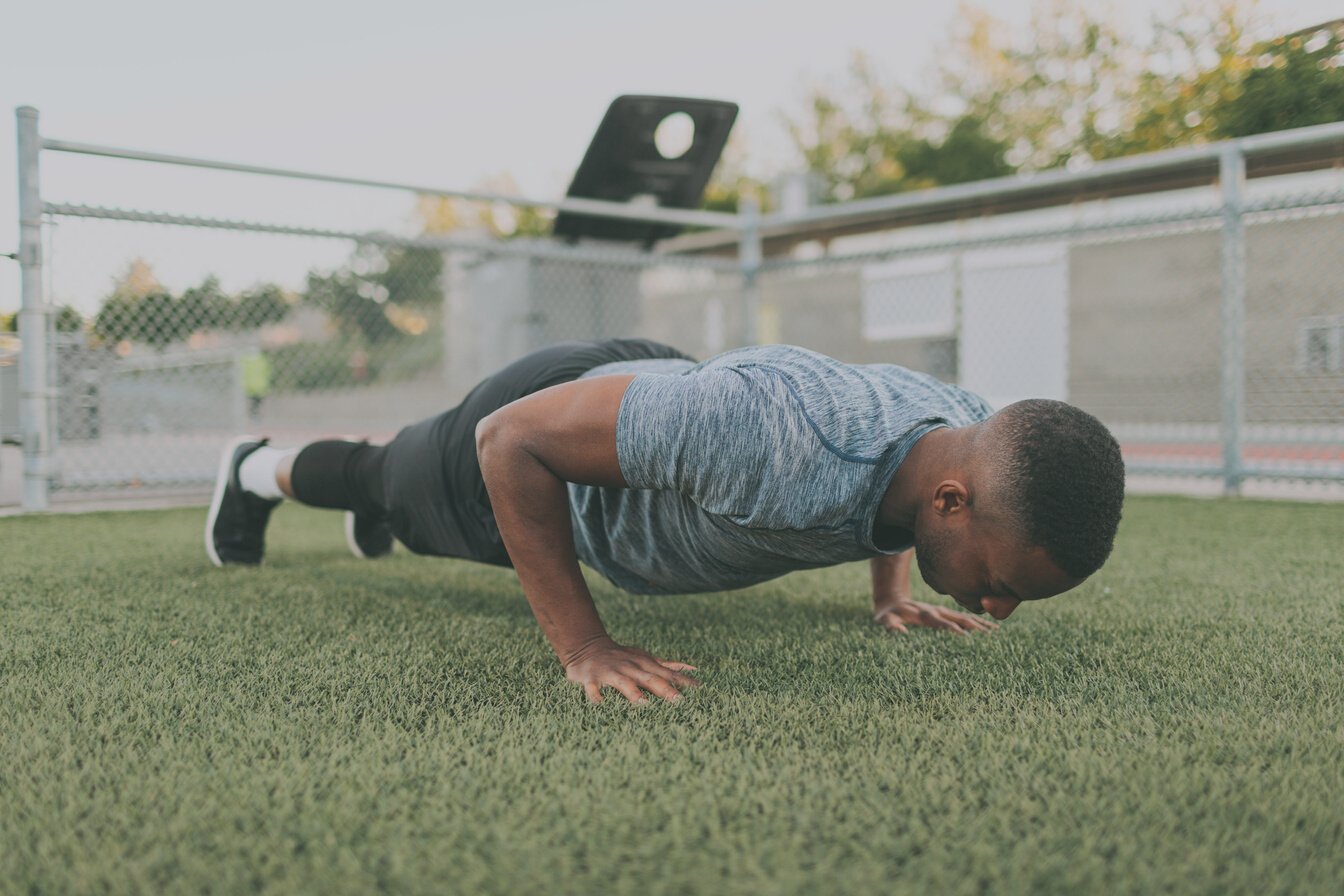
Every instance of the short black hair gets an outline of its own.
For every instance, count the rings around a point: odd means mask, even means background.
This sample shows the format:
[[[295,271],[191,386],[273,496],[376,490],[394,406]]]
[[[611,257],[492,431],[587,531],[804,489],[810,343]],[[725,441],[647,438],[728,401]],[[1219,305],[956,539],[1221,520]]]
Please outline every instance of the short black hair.
[[[1063,401],[1032,399],[1010,404],[991,419],[1002,478],[1000,497],[1007,505],[1027,544],[1043,548],[1050,560],[1073,578],[1084,579],[1101,567],[1110,554],[1121,517],[1126,474],[1118,442],[1104,424],[1086,412]]]

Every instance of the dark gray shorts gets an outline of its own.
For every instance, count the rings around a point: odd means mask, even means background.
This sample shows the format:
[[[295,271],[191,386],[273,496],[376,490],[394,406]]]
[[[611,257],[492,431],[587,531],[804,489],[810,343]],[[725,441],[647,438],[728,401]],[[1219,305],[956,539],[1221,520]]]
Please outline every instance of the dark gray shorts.
[[[576,342],[553,345],[523,357],[477,385],[456,408],[402,429],[387,447],[381,473],[388,516],[395,537],[417,554],[457,557],[504,566],[512,565],[499,534],[475,450],[475,427],[481,419],[511,402],[548,387],[575,380],[593,368],[613,362],[690,357],[666,345],[642,339],[615,339],[596,342]]]

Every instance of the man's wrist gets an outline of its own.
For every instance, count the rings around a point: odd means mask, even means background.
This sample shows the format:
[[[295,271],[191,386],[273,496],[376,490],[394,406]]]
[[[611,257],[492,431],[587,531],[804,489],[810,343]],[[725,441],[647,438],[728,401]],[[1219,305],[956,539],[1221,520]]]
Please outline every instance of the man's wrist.
[[[567,669],[572,665],[585,659],[602,650],[617,646],[615,641],[604,630],[582,639],[565,651],[557,650],[556,654],[563,668]]]
[[[875,621],[880,620],[881,616],[888,612],[898,609],[901,605],[912,603],[914,597],[907,595],[885,598],[881,601],[874,601],[873,612],[873,617]]]

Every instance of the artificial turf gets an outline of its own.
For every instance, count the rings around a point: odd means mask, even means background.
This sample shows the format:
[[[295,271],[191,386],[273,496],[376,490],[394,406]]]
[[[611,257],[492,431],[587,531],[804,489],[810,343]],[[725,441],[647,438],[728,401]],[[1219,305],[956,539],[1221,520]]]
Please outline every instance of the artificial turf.
[[[1131,497],[1113,560],[1072,595],[1024,607],[995,635],[891,634],[870,624],[863,565],[795,575],[742,592],[667,598],[636,598],[594,581],[599,608],[616,638],[698,665],[705,685],[680,704],[589,706],[560,673],[509,571],[405,554],[372,563],[346,555],[338,516],[286,505],[273,518],[267,564],[260,569],[210,568],[200,545],[203,509],[0,519],[0,892],[617,893],[1018,892],[1341,893],[1344,883],[1344,506]]]

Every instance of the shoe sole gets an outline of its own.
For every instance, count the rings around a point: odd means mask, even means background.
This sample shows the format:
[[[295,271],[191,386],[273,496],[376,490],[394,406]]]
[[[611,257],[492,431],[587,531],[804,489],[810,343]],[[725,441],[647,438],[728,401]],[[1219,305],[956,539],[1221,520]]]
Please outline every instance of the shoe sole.
[[[361,550],[355,537],[355,515],[353,511],[346,511],[344,518],[344,533],[348,548],[354,556],[360,559],[378,559],[369,557]],[[350,434],[339,436],[341,440],[352,442],[367,442],[368,438]]]
[[[361,550],[355,537],[355,515],[353,511],[346,511],[344,517],[344,530],[347,546],[353,555],[361,559],[377,559],[387,554],[381,554],[371,558]],[[387,553],[391,554],[391,547]]]
[[[369,559],[367,555],[359,548],[358,543],[355,537],[355,514],[351,511],[346,511],[344,517],[344,530],[346,542],[349,549],[357,558],[364,559]]]
[[[227,444],[222,453],[216,484],[205,527],[204,540],[207,554],[214,565],[220,567],[225,565],[219,556],[213,544],[213,530],[229,480],[230,469],[234,454],[239,446],[245,442],[261,442],[261,437],[246,435],[237,437]]]

